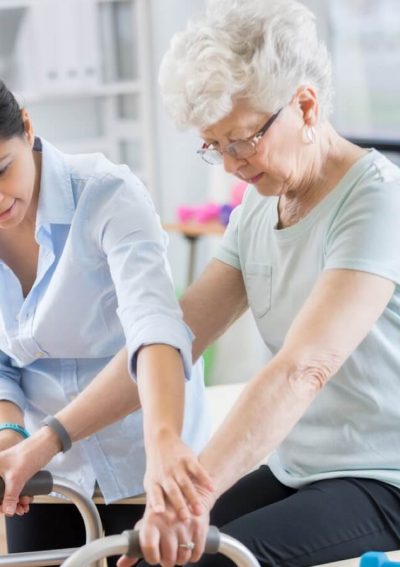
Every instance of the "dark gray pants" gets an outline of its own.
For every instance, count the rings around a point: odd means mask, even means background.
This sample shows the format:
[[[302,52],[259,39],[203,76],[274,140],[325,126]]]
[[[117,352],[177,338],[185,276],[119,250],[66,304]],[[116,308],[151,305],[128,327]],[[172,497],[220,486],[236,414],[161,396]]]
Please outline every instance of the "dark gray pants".
[[[357,556],[367,551],[374,550],[388,551],[400,548],[400,490],[390,485],[374,480],[347,478],[319,481],[298,490],[289,488],[279,483],[266,465],[243,478],[220,498],[217,502],[212,513],[212,522],[224,532],[239,540],[253,552],[263,567],[308,567]],[[233,562],[221,556],[206,556],[196,566],[201,567],[232,567]]]

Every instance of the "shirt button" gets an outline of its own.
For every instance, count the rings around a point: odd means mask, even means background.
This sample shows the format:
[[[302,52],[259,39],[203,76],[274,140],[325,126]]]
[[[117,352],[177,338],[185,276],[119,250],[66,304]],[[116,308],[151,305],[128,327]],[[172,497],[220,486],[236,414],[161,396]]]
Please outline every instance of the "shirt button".
[[[36,352],[35,355],[36,357],[40,357],[39,358],[44,356],[44,353],[40,351],[38,352]]]

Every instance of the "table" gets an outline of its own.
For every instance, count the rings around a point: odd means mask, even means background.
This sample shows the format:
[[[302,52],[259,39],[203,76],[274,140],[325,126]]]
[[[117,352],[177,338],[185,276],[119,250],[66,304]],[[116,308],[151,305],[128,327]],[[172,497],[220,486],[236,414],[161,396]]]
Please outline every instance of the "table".
[[[164,225],[164,229],[169,232],[173,232],[181,234],[189,243],[189,253],[187,275],[187,287],[194,281],[196,257],[197,240],[203,236],[215,236],[222,235],[227,227],[216,221],[206,223],[188,222],[168,223]]]

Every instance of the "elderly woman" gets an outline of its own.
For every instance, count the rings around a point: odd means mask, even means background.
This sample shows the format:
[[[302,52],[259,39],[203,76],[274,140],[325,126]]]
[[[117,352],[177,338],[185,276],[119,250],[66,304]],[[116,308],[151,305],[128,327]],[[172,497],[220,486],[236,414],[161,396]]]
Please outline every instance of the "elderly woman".
[[[273,353],[272,359],[253,377],[229,415],[199,458],[213,480],[216,493],[202,492],[204,515],[187,523],[175,521],[173,511],[157,515],[148,507],[140,529],[146,560],[166,566],[199,560],[209,520],[250,548],[262,566],[309,566],[354,556],[370,549],[391,550],[400,547],[400,407],[398,402],[400,367],[400,170],[377,151],[360,149],[339,135],[329,122],[332,94],[330,61],[325,48],[317,39],[313,14],[300,3],[290,0],[217,0],[210,4],[206,16],[175,37],[161,67],[161,86],[167,109],[179,126],[196,126],[204,142],[198,154],[209,164],[223,164],[226,171],[251,184],[240,207],[235,209],[218,254],[182,299],[186,320],[196,336],[196,357],[250,306],[263,340]],[[199,565],[216,567],[232,565],[229,559],[204,556]],[[244,475],[272,451],[268,465]],[[125,557],[119,565],[131,564]]]

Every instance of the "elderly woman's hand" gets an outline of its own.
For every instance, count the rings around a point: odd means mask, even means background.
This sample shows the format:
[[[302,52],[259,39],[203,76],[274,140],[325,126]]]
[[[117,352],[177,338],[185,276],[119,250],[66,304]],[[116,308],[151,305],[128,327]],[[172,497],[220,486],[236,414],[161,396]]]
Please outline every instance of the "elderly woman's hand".
[[[202,515],[204,511],[200,491],[212,498],[213,490],[213,484],[210,476],[199,462],[198,458],[191,449],[187,446],[176,435],[168,435],[152,447],[147,454],[147,466],[144,483],[148,504],[155,513],[164,513],[167,499],[181,521],[189,520],[192,515]]]
[[[15,439],[14,443],[4,444],[0,442],[0,449],[7,446],[4,450],[0,450],[0,475],[3,479],[5,484],[5,493],[0,508],[0,512],[8,516],[19,515],[23,515],[29,511],[29,505],[34,498],[24,496],[20,496],[22,489],[28,480],[44,467],[60,449],[58,441],[52,432],[47,428],[43,428],[30,438],[20,441]]]
[[[172,506],[168,505],[163,513],[157,513],[148,505],[143,518],[134,528],[140,530],[140,543],[143,556],[148,564],[159,564],[163,567],[172,567],[176,565],[184,565],[190,562],[197,562],[203,555],[209,523],[209,513],[215,501],[208,492],[199,492],[202,511],[201,515],[193,516],[185,521],[180,520]],[[137,563],[137,559],[125,556],[121,556],[116,567],[129,567]]]

